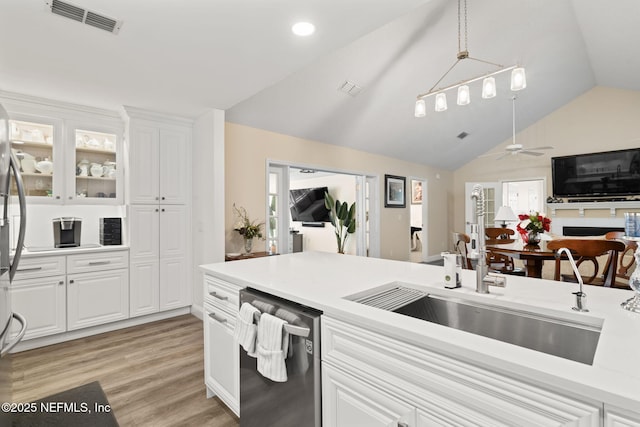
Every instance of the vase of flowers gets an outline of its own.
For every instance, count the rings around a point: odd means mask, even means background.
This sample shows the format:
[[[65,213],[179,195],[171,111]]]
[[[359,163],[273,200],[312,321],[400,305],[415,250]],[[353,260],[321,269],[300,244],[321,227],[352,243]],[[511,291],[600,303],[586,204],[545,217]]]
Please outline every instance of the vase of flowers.
[[[238,232],[244,239],[244,250],[246,254],[250,253],[252,249],[253,239],[256,238],[263,239],[262,228],[264,223],[250,220],[245,208],[241,207],[237,208],[234,202],[233,207],[235,216],[236,214],[237,220],[234,230]]]
[[[550,226],[551,220],[545,216],[537,212],[529,214],[520,214],[519,218],[521,222],[516,226],[517,230],[521,235],[523,240],[526,244],[533,245],[539,244],[541,239],[540,234],[550,231]]]

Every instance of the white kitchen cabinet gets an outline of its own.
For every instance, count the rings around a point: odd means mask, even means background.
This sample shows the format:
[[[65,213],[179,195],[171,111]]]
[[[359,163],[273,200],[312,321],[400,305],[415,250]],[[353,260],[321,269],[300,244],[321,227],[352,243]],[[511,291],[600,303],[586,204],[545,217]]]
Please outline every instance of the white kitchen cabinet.
[[[365,412],[371,409],[363,409],[369,404],[386,414],[389,408],[395,408],[399,401],[416,409],[416,421],[410,421],[410,416],[399,410],[390,414],[406,416],[399,422],[409,426],[454,425],[458,426],[499,425],[537,426],[548,425],[596,426],[602,423],[602,403],[580,399],[471,364],[447,355],[434,352],[327,316],[322,316],[322,352],[323,392],[329,396],[323,398],[323,422],[339,419],[345,414],[353,415],[359,407]],[[356,383],[346,383],[343,375],[338,378],[348,386],[334,386],[337,371],[348,373]],[[389,422],[381,425],[401,425],[389,415]],[[387,420],[381,415],[380,422]]]
[[[88,204],[110,204],[121,205],[124,201],[124,176],[123,145],[122,141],[123,129],[116,127],[87,122],[69,121],[66,126],[67,156],[67,192],[66,197],[67,203]]]
[[[240,373],[239,362],[240,356],[238,343],[234,339],[235,322],[239,309],[238,305],[240,286],[234,284],[213,276],[204,274],[204,324],[205,382],[208,397],[216,395],[239,416],[239,381]]]
[[[610,405],[605,405],[604,412],[604,427],[640,427],[640,412],[633,412],[614,407]]]
[[[10,116],[10,135],[13,149],[19,161],[25,186],[28,203],[105,204],[123,204],[123,187],[122,137],[124,128],[122,120],[117,113],[109,111],[79,106],[70,109],[68,105],[46,100],[34,102],[33,98],[24,99],[20,95],[2,100]],[[78,172],[77,165],[84,158],[89,164],[98,163],[105,173],[99,175],[97,167],[93,175],[88,169],[86,176]],[[10,193],[16,195],[15,184]]]
[[[204,331],[206,344],[205,349],[205,382],[208,388],[212,391],[232,410],[239,416],[239,346],[234,339],[235,317],[232,313],[205,303]]]
[[[135,204],[184,204],[188,202],[189,192],[191,132],[189,127],[164,127],[160,124],[139,123],[133,120],[130,126],[129,137],[130,203]]]
[[[128,319],[129,303],[129,291],[128,270],[119,269],[88,273],[72,274],[68,276],[67,292],[68,330],[74,330],[120,320]]]
[[[28,320],[26,333],[23,339],[27,340],[66,331],[66,279],[64,275],[12,281],[10,290],[12,310],[21,314]],[[17,334],[19,330],[17,322],[13,322],[13,334]]]
[[[130,205],[129,215],[130,235],[130,256],[131,284],[130,313],[131,317],[188,306],[191,298],[188,271],[188,244],[189,222],[186,205]]]
[[[415,426],[416,412],[414,407],[379,390],[333,367],[323,365],[322,374],[323,400],[322,404],[323,412],[323,427],[396,427]]]

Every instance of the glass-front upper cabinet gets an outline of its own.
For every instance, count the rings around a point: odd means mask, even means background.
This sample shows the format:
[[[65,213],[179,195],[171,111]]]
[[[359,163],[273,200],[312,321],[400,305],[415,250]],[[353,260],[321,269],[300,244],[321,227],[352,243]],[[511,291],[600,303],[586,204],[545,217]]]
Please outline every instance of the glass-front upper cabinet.
[[[63,156],[59,149],[60,145],[60,125],[53,121],[25,116],[19,116],[9,121],[12,151],[18,162],[22,174],[26,195],[31,202],[61,200],[62,196],[62,190]],[[14,179],[12,182],[10,191],[11,195],[18,195]]]
[[[111,131],[104,129],[97,129],[86,127],[76,127],[71,130],[74,144],[73,156],[68,167],[69,176],[68,183],[69,191],[67,198],[79,203],[102,204],[121,204],[123,199],[122,190],[122,177],[121,150],[122,142],[117,130]]]

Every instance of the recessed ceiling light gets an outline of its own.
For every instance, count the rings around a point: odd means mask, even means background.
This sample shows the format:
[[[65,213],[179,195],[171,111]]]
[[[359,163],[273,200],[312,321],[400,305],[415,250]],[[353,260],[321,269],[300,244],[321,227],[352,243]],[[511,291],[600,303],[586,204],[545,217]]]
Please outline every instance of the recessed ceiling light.
[[[315,26],[312,24],[308,22],[298,22],[292,26],[292,32],[297,35],[300,36],[308,36],[314,33],[315,31]]]

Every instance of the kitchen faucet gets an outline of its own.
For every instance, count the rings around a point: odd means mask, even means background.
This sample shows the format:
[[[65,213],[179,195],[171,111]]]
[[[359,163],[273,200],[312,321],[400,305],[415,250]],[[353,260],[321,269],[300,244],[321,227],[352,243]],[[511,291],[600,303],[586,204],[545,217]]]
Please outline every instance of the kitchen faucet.
[[[583,291],[583,281],[582,277],[579,272],[577,266],[569,249],[565,247],[558,249],[555,255],[557,260],[561,255],[563,251],[567,256],[574,273],[579,283],[579,291],[573,293],[576,297],[576,306],[572,307],[573,310],[581,312],[586,312],[590,311],[586,307],[586,295]]]
[[[484,225],[485,206],[483,187],[476,183],[472,189],[471,198],[475,200],[476,208],[474,211],[474,222],[470,224],[471,236],[471,249],[469,253],[469,258],[476,259],[476,292],[485,294],[489,294],[489,286],[506,287],[506,276],[494,273],[489,273],[486,261],[486,247]]]

